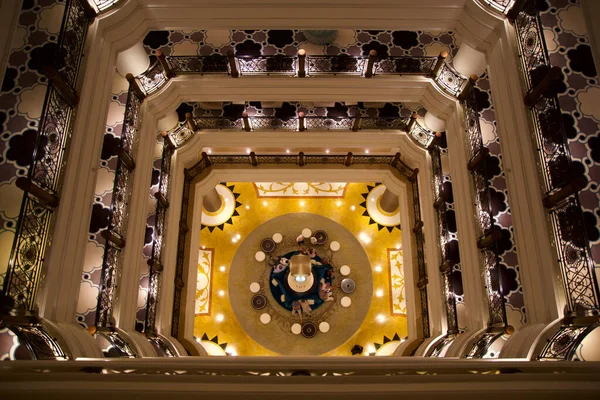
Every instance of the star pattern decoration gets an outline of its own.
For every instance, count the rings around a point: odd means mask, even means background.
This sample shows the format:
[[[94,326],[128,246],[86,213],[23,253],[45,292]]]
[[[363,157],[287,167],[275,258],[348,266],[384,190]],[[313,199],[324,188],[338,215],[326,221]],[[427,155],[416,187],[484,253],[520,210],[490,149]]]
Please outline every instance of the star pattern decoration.
[[[201,341],[209,341],[214,343],[223,349],[223,351],[227,354],[229,354],[226,350],[228,344],[227,342],[219,343],[218,335],[214,336],[214,337],[209,339],[207,333],[204,333],[201,338]]]
[[[370,192],[376,187],[382,184],[382,182],[378,182],[373,185],[367,185],[367,193],[361,193],[362,198],[365,200],[358,205],[362,207],[366,210],[361,215],[369,218],[369,225],[377,224],[378,232],[385,228],[391,233],[394,229],[398,229],[398,231],[401,231],[401,227],[400,224],[393,226],[386,226],[379,223],[372,218],[367,208],[367,199]]]
[[[391,342],[396,341],[401,341],[401,339],[397,333],[395,333],[393,337],[391,339],[388,337],[384,335],[382,341],[382,343],[379,343],[375,342],[374,344],[375,352],[369,353],[369,356],[374,356],[379,349],[384,345]]]
[[[229,225],[233,225],[233,218],[240,215],[237,210],[237,208],[241,207],[242,203],[237,200],[241,193],[235,192],[235,185],[229,185],[225,182],[220,182],[219,184],[224,186],[231,191],[233,195],[235,200],[235,204],[233,212],[229,219],[223,223],[219,225],[213,226],[208,226],[201,223],[201,230],[207,228],[212,233],[218,227],[222,232],[226,224]]]

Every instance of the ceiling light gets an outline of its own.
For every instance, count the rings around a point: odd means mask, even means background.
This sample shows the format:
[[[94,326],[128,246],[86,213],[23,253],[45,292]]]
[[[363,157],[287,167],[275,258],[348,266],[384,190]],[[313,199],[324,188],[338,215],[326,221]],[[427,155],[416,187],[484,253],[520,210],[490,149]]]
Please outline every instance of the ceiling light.
[[[369,150],[367,148],[365,151],[366,154],[369,154]]]
[[[354,211],[356,207],[353,205],[351,207],[352,212],[353,211]]]
[[[379,314],[379,316],[378,314],[376,318],[377,320],[377,321],[381,323],[385,321],[386,319],[385,315],[381,314]]]
[[[232,240],[233,243],[237,243],[238,239],[239,238],[233,237]]]
[[[370,239],[369,235],[364,232],[361,232],[359,235],[359,239],[366,244],[370,243],[371,241],[371,237]]]
[[[237,353],[235,349],[231,346],[227,346],[227,349],[226,354],[230,355],[231,356],[237,356]]]
[[[288,149],[286,149],[286,153],[290,153],[290,150]]]
[[[238,240],[242,237],[241,236],[240,234],[237,234],[236,237]]]
[[[381,265],[376,265],[374,269],[375,269],[376,272],[382,272],[382,268]]]
[[[342,201],[340,200],[339,199],[336,203],[336,204],[339,208],[342,204]]]
[[[224,318],[223,314],[217,314],[216,317],[217,322],[221,322],[225,319]]]
[[[300,206],[303,206],[301,207],[305,206],[305,202],[304,201],[300,201]]]
[[[212,152],[211,148],[210,150],[209,148],[207,151],[208,154],[211,154]]]
[[[247,205],[245,207],[247,210],[251,208],[249,207],[251,206]]]
[[[226,271],[226,267],[223,265],[222,266],[221,265],[219,269],[221,272],[225,272]]]
[[[224,290],[220,290],[219,289],[218,294],[220,297],[224,297],[225,293],[225,292]]]
[[[251,149],[246,149],[246,153],[249,154],[251,153]]]
[[[267,200],[263,201],[262,205],[263,203],[263,206],[267,206],[267,201],[265,201]]]
[[[379,297],[383,297],[384,293],[383,289],[378,289],[376,292],[376,296]]]
[[[330,151],[329,150],[329,149],[326,149],[325,151],[328,155]]]

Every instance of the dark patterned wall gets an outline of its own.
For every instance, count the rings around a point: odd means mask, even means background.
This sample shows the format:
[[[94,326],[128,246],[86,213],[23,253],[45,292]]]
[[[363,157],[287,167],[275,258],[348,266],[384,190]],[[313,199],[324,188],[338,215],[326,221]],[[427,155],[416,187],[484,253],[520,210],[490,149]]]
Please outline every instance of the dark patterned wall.
[[[592,255],[596,269],[600,268],[600,184],[600,126],[600,86],[598,82],[598,72],[592,56],[583,10],[579,0],[545,0],[542,4],[541,19],[551,64],[561,68],[565,77],[564,85],[558,95],[569,142],[569,147],[572,158],[575,162],[575,173],[587,176],[590,182],[585,189],[580,192],[580,199],[584,212],[586,232],[591,245]]]
[[[509,324],[516,327],[526,322],[526,313],[520,276],[516,245],[514,237],[514,231],[506,181],[503,164],[499,138],[497,132],[497,126],[489,79],[486,72],[477,82],[476,87],[474,88],[480,113],[480,123],[483,144],[489,151],[486,168],[491,195],[491,200],[494,219],[494,223],[501,228],[502,238],[498,243],[501,279],[501,287],[505,300],[507,319]]]
[[[354,55],[366,55],[374,48],[380,56],[389,55],[437,56],[442,51],[448,51],[451,55],[457,50],[453,32],[434,33],[420,31],[340,30],[332,43],[327,45],[319,45],[308,43],[303,32],[299,30],[203,30],[201,31],[151,31],[145,38],[143,42],[150,54],[155,54],[156,50],[160,50],[166,55],[199,55],[226,54],[230,51],[234,51],[236,55],[249,55],[253,56],[282,54],[295,55],[300,47],[305,49],[308,55],[328,54],[333,55],[343,54]]]
[[[20,209],[23,193],[15,184],[17,178],[25,176],[32,161],[40,119],[47,88],[47,80],[39,71],[54,54],[57,48],[57,42],[65,7],[64,1],[42,0],[27,0],[22,3],[22,8],[14,35],[0,94],[0,236],[0,289],[3,282],[9,260]]]

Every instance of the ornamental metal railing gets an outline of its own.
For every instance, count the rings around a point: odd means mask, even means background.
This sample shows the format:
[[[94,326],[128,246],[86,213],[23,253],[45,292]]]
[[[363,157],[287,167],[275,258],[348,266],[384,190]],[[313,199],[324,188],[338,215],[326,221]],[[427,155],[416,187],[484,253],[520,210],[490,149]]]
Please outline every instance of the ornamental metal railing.
[[[76,85],[89,23],[92,18],[86,0],[68,0],[65,5],[65,10],[54,55],[41,71],[49,80],[39,122],[31,163],[28,168],[26,177],[18,178],[16,184],[24,192],[8,266],[2,289],[2,309],[17,309],[31,313],[35,313],[35,299],[41,276],[42,267],[50,241],[53,221],[59,202],[65,163],[70,141],[72,121],[78,101]]]
[[[134,89],[134,85],[130,84],[127,99],[120,144],[118,151],[118,160],[115,175],[109,217],[108,228],[100,234],[106,239],[102,267],[95,323],[97,328],[113,327],[113,319],[112,315],[114,303],[115,291],[122,268],[122,251],[126,244],[126,236],[129,213],[129,200],[131,193],[135,163],[135,156],[138,140],[138,132],[141,122],[141,106],[143,99]]]
[[[535,0],[520,2],[510,11],[509,16],[517,34],[517,40],[522,70],[528,92],[523,100],[529,108],[533,126],[532,134],[536,145],[543,179],[544,205],[548,210],[552,224],[554,240],[566,294],[568,315],[580,315],[597,314],[600,310],[600,290],[592,259],[589,240],[586,233],[583,214],[578,192],[588,185],[587,178],[577,175],[572,166],[572,159],[561,110],[557,95],[557,86],[561,85],[564,78],[560,69],[551,65],[546,46],[543,27]]]
[[[156,334],[156,325],[157,307],[161,292],[162,281],[163,259],[162,255],[164,248],[164,236],[166,217],[166,213],[170,205],[168,201],[170,189],[170,175],[171,159],[175,149],[169,140],[165,140],[163,146],[163,150],[160,171],[158,192],[155,195],[156,200],[155,217],[155,223],[152,242],[152,250],[151,257],[148,263],[150,267],[148,291],[147,296],[145,326],[144,332],[151,336]],[[155,343],[159,346],[159,339],[155,339]]]
[[[537,360],[551,360],[572,361],[576,360],[581,361],[585,361],[577,358],[577,351],[585,338],[588,335],[594,330],[600,328],[600,322],[596,322],[584,321],[580,321],[583,323],[569,323],[563,324],[560,328],[546,344],[538,356]]]
[[[301,112],[298,116],[290,117],[261,116],[249,117],[245,115],[239,118],[218,116],[212,117],[194,117],[186,123],[180,125],[168,133],[169,139],[176,147],[181,146],[194,135],[197,130],[205,130],[209,129],[258,131],[279,130],[296,132],[301,131],[321,131],[325,130],[340,131],[379,130],[398,130],[406,132],[413,141],[423,148],[427,148],[435,138],[434,133],[425,128],[417,122],[418,115],[414,114],[410,117],[339,117],[305,116]]]
[[[165,56],[159,50],[156,55],[157,59],[148,70],[135,78],[143,94],[148,95],[156,91],[174,76],[194,74],[198,75],[211,74],[229,75],[236,78],[240,76],[273,75],[295,76],[300,77],[323,75],[354,75],[369,78],[375,75],[418,75],[430,78],[443,90],[453,96],[458,96],[469,87],[470,80],[461,76],[455,69],[445,62],[448,54],[444,51],[437,57],[387,56],[377,57],[376,53],[368,56],[334,55],[318,55],[314,56],[298,55],[267,55],[253,56],[228,54],[228,55],[215,54],[207,56]]]
[[[189,231],[188,221],[190,210],[190,190],[197,177],[208,172],[213,165],[249,165],[253,167],[260,165],[275,165],[284,164],[302,167],[309,164],[346,166],[357,165],[386,165],[394,169],[410,183],[413,208],[413,227],[412,232],[415,238],[417,258],[418,276],[417,286],[420,305],[421,335],[425,338],[430,337],[430,332],[427,293],[427,286],[428,282],[425,262],[424,247],[423,224],[421,220],[418,181],[418,169],[412,169],[400,159],[400,152],[393,156],[376,155],[362,156],[354,156],[351,152],[344,156],[314,155],[305,155],[302,151],[297,155],[257,155],[252,151],[249,155],[208,155],[202,152],[202,158],[192,167],[184,170],[184,179],[177,251],[175,282],[175,287],[171,333],[172,337],[179,337],[181,306],[184,286],[193,283],[185,281],[184,272],[184,263],[186,252],[186,242]]]
[[[92,2],[96,8],[99,13],[107,10],[113,6],[120,2],[120,0],[92,0]]]
[[[482,1],[496,11],[505,14],[508,12],[515,2],[515,0],[482,0]]]
[[[489,152],[484,146],[482,140],[482,135],[479,123],[479,112],[474,91],[470,91],[463,102],[463,107],[465,111],[466,131],[470,154],[470,160],[467,166],[472,175],[474,187],[475,212],[478,230],[478,236],[477,246],[481,253],[483,261],[483,274],[487,295],[489,316],[488,325],[492,327],[507,326],[508,322],[506,314],[505,301],[502,288],[502,282],[500,269],[498,241],[501,237],[500,229],[495,222],[491,200],[491,195],[486,163]]]
[[[447,211],[449,195],[445,192],[443,184],[444,180],[441,162],[441,156],[439,147],[435,144],[429,147],[429,151],[432,161],[432,172],[433,178],[432,187],[436,200],[433,204],[437,214],[439,244],[439,249],[441,256],[441,261],[440,270],[442,278],[444,297],[444,307],[446,312],[447,326],[447,334],[455,334],[459,332],[455,298],[452,279],[451,278],[453,267],[457,264],[456,260],[449,259],[448,254],[448,244],[449,240],[446,210]]]

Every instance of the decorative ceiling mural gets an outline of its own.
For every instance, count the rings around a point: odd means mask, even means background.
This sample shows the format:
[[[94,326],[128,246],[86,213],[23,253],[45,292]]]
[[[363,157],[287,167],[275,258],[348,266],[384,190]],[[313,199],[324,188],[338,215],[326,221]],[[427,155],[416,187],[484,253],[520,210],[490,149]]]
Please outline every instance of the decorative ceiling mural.
[[[303,197],[307,198],[314,197],[327,197],[344,198],[347,183],[331,182],[255,182],[254,185],[256,189],[258,197]]]
[[[244,199],[234,225],[227,229],[201,230],[198,250],[200,254],[198,273],[202,274],[197,294],[206,308],[205,295],[208,287],[208,314],[197,314],[194,321],[196,338],[213,331],[220,338],[227,338],[228,348],[233,345],[235,354],[247,356],[276,355],[282,352],[256,342],[246,329],[268,332],[272,340],[284,343],[325,340],[329,341],[345,325],[336,320],[345,312],[354,313],[366,305],[368,309],[363,320],[347,335],[349,339],[329,349],[324,348],[326,356],[351,355],[354,344],[376,353],[375,343],[393,352],[381,335],[381,329],[397,333],[398,339],[407,335],[401,253],[396,247],[402,243],[401,230],[378,229],[362,216],[359,204],[365,200],[362,194],[377,186],[373,183],[310,183],[315,186],[303,195],[293,193],[292,188],[309,188],[293,182],[229,182],[221,184]],[[334,268],[334,277],[329,286],[331,291],[325,298],[333,298],[308,314],[303,310],[302,320],[273,299],[267,273],[263,278],[251,274],[269,270],[272,257],[286,254],[298,247],[310,252],[312,235],[317,239],[318,226],[296,226],[291,223],[277,224],[278,217],[315,214],[342,225],[353,237],[354,245],[349,245],[348,240],[337,237],[335,231],[326,229],[328,240],[316,254]],[[363,263],[355,256],[343,261],[342,254],[358,247],[365,252],[367,258]],[[360,270],[368,272],[372,277],[369,294],[361,294],[360,287],[364,282]],[[341,285],[344,278],[352,278],[358,291],[350,293],[343,292]],[[307,322],[313,323],[313,331],[304,334],[315,336],[309,339],[300,331],[296,331],[295,323],[301,328]],[[392,278],[388,248],[400,253],[394,260],[394,287]],[[243,312],[234,312],[233,302],[236,297],[242,296]],[[296,241],[304,228],[310,228],[309,238],[299,245]],[[275,225],[265,233],[254,235],[258,227],[269,222]],[[327,188],[326,195],[315,195],[315,188]],[[258,190],[261,185],[266,189],[273,189],[272,196]],[[210,284],[204,275],[212,263]],[[394,314],[391,306],[393,296],[398,306]],[[214,342],[202,344],[205,348],[219,346]],[[262,239],[270,241],[263,246]],[[251,301],[255,296],[257,303]]]

